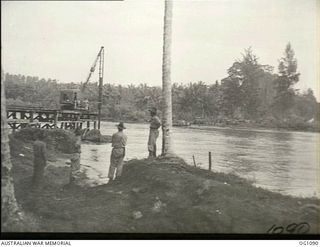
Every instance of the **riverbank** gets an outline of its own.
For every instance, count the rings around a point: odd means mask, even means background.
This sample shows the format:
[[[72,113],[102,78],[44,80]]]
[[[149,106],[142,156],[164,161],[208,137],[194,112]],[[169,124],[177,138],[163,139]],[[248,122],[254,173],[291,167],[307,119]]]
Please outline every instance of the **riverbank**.
[[[116,232],[131,233],[265,233],[275,230],[275,227],[288,227],[289,231],[294,229],[296,233],[320,233],[319,220],[319,199],[305,199],[286,196],[252,186],[249,182],[236,176],[219,173],[212,173],[189,166],[180,158],[148,160],[131,160],[125,164],[123,175],[120,181],[114,183],[92,187],[69,186],[69,168],[66,162],[69,157],[68,152],[63,153],[51,145],[55,142],[48,142],[49,156],[50,161],[45,173],[46,177],[44,187],[36,194],[28,191],[32,173],[32,142],[20,136],[10,138],[13,167],[13,174],[17,199],[23,210],[32,216],[36,223],[34,228],[27,231],[56,232],[105,232],[112,233]],[[71,145],[72,135],[67,142]],[[289,233],[285,229],[282,233]],[[297,226],[293,224],[302,224]]]
[[[216,124],[208,122],[190,123],[190,125],[183,125],[179,126],[179,124],[174,125],[174,127],[183,128],[210,128],[215,129],[213,128],[244,129],[253,129],[271,131],[282,131],[305,132],[309,132],[320,133],[320,125],[318,124],[299,123],[299,124],[287,122],[276,123],[272,123],[268,124],[264,123],[243,122],[231,121],[227,121],[223,123],[216,123]],[[148,122],[144,121],[121,120],[107,119],[103,119],[103,121],[114,122],[124,121],[125,123],[140,124],[148,124]]]
[[[296,130],[284,128],[272,128],[250,125],[228,125],[224,126],[208,125],[199,125],[193,124],[189,126],[179,126],[179,128],[202,129],[200,130],[233,130],[248,131],[269,132],[279,132],[283,133],[288,132],[299,132],[306,133],[304,132],[316,133],[320,133],[320,131],[304,130]]]

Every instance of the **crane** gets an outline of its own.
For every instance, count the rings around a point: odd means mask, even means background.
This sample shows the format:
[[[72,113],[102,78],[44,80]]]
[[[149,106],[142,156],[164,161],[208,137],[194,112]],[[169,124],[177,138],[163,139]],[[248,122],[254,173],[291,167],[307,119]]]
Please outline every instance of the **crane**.
[[[104,47],[102,46],[97,56],[94,61],[93,65],[91,66],[90,71],[86,80],[82,85],[81,89],[82,93],[85,89],[90,80],[90,79],[96,68],[96,67],[98,60],[100,61],[99,63],[99,81],[100,83],[100,78],[103,77],[103,72],[104,54]],[[100,60],[98,59],[100,58]]]
[[[85,89],[90,80],[90,79],[96,68],[98,60],[99,60],[99,84],[98,109],[98,129],[100,129],[101,115],[102,97],[103,83],[104,65],[104,48],[102,45],[97,56],[92,66],[91,66],[89,74],[86,80],[82,86],[81,88],[81,92],[83,92]]]
[[[98,96],[99,94],[98,101],[98,129],[100,129],[101,116],[102,96],[103,84],[104,62],[104,48],[102,45],[97,56],[94,61],[93,65],[91,66],[89,74],[85,82],[81,83],[80,90],[79,89],[69,89],[61,90],[60,93],[60,106],[61,110],[67,110],[72,111],[76,110],[78,111],[85,110],[83,109],[88,110],[89,108],[89,104],[87,100],[88,106],[87,104],[88,108],[86,107],[83,108],[81,105],[84,103],[79,100],[79,90],[80,92],[80,98],[86,88],[88,83],[89,83],[90,79],[96,68],[98,62],[99,60],[99,85]],[[79,101],[80,102],[80,106],[82,107],[79,107]],[[88,88],[91,91],[90,89]]]

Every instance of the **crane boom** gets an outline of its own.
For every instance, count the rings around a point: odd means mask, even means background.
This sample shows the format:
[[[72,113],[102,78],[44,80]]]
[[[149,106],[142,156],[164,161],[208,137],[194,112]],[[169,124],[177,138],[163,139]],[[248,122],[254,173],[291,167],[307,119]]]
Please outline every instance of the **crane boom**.
[[[104,48],[103,46],[102,46],[92,66],[91,66],[89,74],[86,80],[82,86],[81,91],[85,91],[84,90],[89,82],[90,79],[92,75],[95,70],[97,63],[100,57],[100,61],[101,59],[101,55]]]
[[[91,77],[95,70],[98,61],[99,59],[99,80],[98,103],[98,129],[100,129],[101,116],[102,100],[103,81],[104,67],[104,48],[105,47],[101,46],[100,50],[93,64],[90,69],[89,75],[88,75],[87,79],[84,84],[82,84],[81,88],[81,92],[83,92],[88,84]]]

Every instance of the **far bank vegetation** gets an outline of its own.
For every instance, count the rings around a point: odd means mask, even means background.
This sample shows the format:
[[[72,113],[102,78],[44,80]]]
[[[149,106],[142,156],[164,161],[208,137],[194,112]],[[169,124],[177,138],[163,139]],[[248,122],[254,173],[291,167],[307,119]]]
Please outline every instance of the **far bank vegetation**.
[[[279,62],[277,73],[272,66],[261,64],[251,48],[246,49],[242,55],[227,70],[227,77],[213,82],[206,82],[202,81],[185,83],[173,83],[172,89],[173,105],[173,121],[184,120],[194,124],[201,124],[221,126],[237,125],[265,127],[270,128],[282,128],[296,130],[320,131],[320,105],[317,101],[311,88],[305,91],[296,90],[294,86],[299,82],[300,76],[293,48],[288,42],[283,55]],[[102,115],[105,120],[136,122],[145,122],[148,118],[148,108],[154,106],[161,108],[161,88],[145,84],[122,86],[116,83],[105,83],[103,89],[103,102]],[[6,73],[5,78],[7,105],[28,105],[52,108],[59,108],[59,89],[77,88],[80,83],[60,83],[52,79],[41,79],[33,76],[15,75]],[[91,109],[96,109],[98,89],[98,82],[93,82],[88,85],[84,95],[90,102]]]

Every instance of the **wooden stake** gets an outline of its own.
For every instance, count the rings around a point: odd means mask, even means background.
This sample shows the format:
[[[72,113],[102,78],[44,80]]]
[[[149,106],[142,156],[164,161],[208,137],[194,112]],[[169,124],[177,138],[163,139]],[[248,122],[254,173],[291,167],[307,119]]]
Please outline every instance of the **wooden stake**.
[[[194,155],[191,157],[193,157],[194,167],[196,167],[196,163]]]
[[[211,171],[212,167],[212,161],[211,152],[209,152],[209,171]]]

